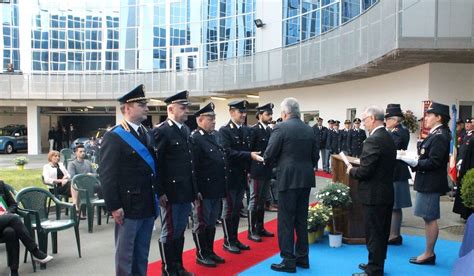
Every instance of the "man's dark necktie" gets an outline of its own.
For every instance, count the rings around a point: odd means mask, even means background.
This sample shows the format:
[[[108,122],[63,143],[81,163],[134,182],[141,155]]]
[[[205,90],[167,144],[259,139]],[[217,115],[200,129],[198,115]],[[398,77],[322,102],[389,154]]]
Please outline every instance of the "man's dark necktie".
[[[147,144],[146,134],[142,126],[141,125],[138,129],[138,131],[139,137],[141,142],[145,145]]]
[[[180,130],[184,136],[185,137],[187,138],[188,134],[187,135],[187,131],[184,125],[182,125],[180,129]]]

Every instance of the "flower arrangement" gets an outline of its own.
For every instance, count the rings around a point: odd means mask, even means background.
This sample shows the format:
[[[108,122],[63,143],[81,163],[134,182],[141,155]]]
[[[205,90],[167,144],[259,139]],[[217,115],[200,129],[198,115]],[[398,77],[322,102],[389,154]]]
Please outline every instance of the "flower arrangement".
[[[20,166],[22,166],[28,163],[29,160],[25,157],[24,156],[20,156],[13,159],[13,160],[15,164],[15,165]]]
[[[332,210],[331,208],[319,203],[317,203],[313,206],[309,206],[308,211],[308,231],[310,232],[314,232],[326,226],[332,216]]]
[[[350,203],[352,203],[349,191],[349,186],[337,182],[335,183],[330,183],[323,189],[316,193],[316,198],[321,201],[323,205],[328,206],[334,208],[341,208],[349,206]]]
[[[415,133],[419,128],[419,124],[417,118],[411,110],[407,110],[403,115],[404,115],[404,118],[402,122],[403,125],[408,128],[408,129],[411,133]]]
[[[349,206],[352,202],[350,195],[350,190],[349,186],[343,184],[338,182],[334,183],[329,182],[329,184],[323,189],[316,193],[316,198],[321,201],[323,205],[330,207],[332,211],[332,228],[331,233],[336,234],[341,233],[336,230],[336,221],[337,221],[336,217],[340,212],[335,211],[345,207]]]

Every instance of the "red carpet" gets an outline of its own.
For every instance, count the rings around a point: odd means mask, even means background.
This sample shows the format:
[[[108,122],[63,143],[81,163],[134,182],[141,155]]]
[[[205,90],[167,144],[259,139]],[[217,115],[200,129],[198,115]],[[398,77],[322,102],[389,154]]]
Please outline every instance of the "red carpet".
[[[332,174],[321,170],[319,170],[314,174],[319,177],[328,178],[332,179]]]
[[[226,263],[218,265],[216,268],[208,268],[196,264],[195,259],[195,249],[191,249],[183,253],[183,262],[184,266],[188,271],[193,272],[197,275],[211,275],[226,276],[235,275],[274,255],[279,252],[277,233],[277,219],[265,223],[265,228],[269,231],[275,233],[275,237],[271,238],[263,238],[263,242],[257,243],[247,239],[247,231],[239,232],[239,240],[251,247],[250,251],[244,251],[240,254],[232,254],[227,252],[222,249],[223,239],[216,240],[214,244],[214,249],[217,254],[225,259]],[[156,261],[148,265],[148,276],[154,276],[161,275],[161,261]],[[218,227],[217,231],[222,231],[222,227]]]

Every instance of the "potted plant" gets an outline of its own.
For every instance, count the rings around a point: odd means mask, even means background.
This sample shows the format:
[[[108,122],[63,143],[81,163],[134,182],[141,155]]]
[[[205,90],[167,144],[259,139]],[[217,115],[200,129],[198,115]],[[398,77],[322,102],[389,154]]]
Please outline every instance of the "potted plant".
[[[349,190],[349,186],[341,183],[335,182],[337,183],[330,183],[316,194],[317,199],[321,201],[323,205],[330,207],[332,210],[332,228],[329,235],[330,245],[332,247],[340,247],[342,242],[342,232],[338,231],[336,223],[344,213],[344,209],[349,206],[352,201],[350,195]]]
[[[469,169],[462,179],[461,184],[461,198],[464,205],[469,208],[474,208],[474,169]]]
[[[323,236],[325,226],[326,226],[332,216],[332,209],[320,203],[316,203],[315,205],[308,207],[308,243],[314,243],[315,241]]]
[[[27,158],[23,156],[20,156],[13,159],[13,160],[15,164],[16,165],[18,170],[24,170],[24,165],[28,163],[28,159]]]

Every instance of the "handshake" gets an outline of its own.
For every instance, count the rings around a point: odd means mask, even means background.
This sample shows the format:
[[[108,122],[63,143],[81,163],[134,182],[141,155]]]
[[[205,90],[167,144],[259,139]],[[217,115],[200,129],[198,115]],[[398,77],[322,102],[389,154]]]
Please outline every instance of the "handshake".
[[[418,156],[415,154],[411,153],[401,150],[397,150],[397,154],[396,159],[404,162],[410,166],[412,167],[416,167],[418,163]]]

